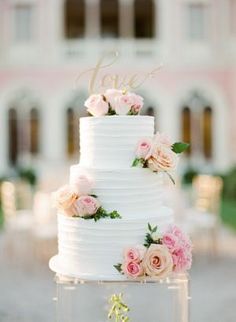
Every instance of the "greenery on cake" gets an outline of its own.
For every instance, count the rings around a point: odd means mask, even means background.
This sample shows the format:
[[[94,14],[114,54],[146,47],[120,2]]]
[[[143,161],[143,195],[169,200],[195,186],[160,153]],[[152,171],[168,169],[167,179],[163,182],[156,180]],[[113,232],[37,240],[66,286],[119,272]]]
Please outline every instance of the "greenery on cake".
[[[108,218],[113,219],[117,219],[121,218],[120,214],[115,210],[109,212],[103,208],[99,201],[97,196],[92,193],[93,183],[91,179],[86,176],[82,175],[77,177],[75,181],[71,184],[63,186],[53,193],[53,202],[58,211],[63,214],[70,217],[76,217],[88,220],[92,218],[95,222],[101,219]]]

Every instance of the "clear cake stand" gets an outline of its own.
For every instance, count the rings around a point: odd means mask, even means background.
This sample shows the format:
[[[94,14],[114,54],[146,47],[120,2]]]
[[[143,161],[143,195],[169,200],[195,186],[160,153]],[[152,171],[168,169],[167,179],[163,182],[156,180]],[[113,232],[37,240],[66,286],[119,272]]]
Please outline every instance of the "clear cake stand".
[[[189,322],[189,280],[188,275],[184,274],[176,275],[166,279],[158,281],[148,280],[137,281],[133,280],[118,281],[90,280],[84,280],[76,278],[71,278],[56,274],[55,278],[57,289],[57,293],[54,299],[56,306],[56,322],[105,322],[109,321],[120,322],[124,321],[135,322]],[[122,303],[128,306],[129,310],[128,312],[121,313],[129,319],[123,320],[116,315],[112,314],[110,318],[108,316],[109,312],[118,302],[114,302],[114,298],[120,297]]]

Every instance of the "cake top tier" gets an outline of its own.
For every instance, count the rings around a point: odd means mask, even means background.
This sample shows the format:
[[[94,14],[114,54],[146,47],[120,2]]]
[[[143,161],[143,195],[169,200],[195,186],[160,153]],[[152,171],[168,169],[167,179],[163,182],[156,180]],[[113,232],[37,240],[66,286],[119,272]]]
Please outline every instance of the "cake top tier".
[[[134,158],[135,150],[139,141],[144,137],[151,138],[154,133],[154,117],[150,116],[138,116],[140,115],[133,116],[129,115],[125,116],[116,116],[88,117],[80,118],[80,164],[87,167],[100,168],[120,169],[125,168],[130,168]]]

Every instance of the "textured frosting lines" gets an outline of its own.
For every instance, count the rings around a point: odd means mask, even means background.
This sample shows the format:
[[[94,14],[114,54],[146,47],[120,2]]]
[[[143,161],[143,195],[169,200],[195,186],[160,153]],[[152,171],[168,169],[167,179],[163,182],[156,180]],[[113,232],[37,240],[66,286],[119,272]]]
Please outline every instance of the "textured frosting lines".
[[[130,167],[134,157],[134,152],[139,140],[144,137],[152,137],[154,133],[154,118],[150,116],[109,116],[105,117],[88,117],[80,119],[80,164],[87,167],[102,168],[126,168]]]
[[[153,225],[157,223],[160,231],[164,231],[169,224],[173,222],[173,216],[172,212],[169,208],[161,207],[153,218],[130,220],[121,220],[117,219],[111,220],[102,220],[95,223],[91,220],[79,220],[76,218],[72,218],[61,215],[58,216],[58,238],[59,256],[63,262],[68,266],[69,271],[76,270],[76,275],[86,276],[89,277],[89,275],[98,277],[104,275],[108,277],[114,276],[120,276],[118,272],[114,269],[113,264],[122,260],[122,250],[126,247],[131,245],[142,244],[144,239],[147,222]]]
[[[155,215],[158,209],[162,204],[162,174],[155,175],[147,169],[135,168],[115,170],[107,170],[86,168],[79,165],[75,165],[71,167],[70,174],[70,183],[76,182],[76,178],[79,176],[84,175],[91,177],[94,182],[94,187],[93,191],[98,197],[103,207],[109,211],[117,210],[121,214],[122,218],[146,218]]]

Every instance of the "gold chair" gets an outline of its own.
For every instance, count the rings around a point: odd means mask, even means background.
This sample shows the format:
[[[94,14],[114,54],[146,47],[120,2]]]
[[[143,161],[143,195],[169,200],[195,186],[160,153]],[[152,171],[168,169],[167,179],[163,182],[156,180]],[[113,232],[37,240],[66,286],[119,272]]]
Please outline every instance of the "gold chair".
[[[198,175],[193,181],[193,196],[194,200],[193,204],[193,208],[187,211],[187,221],[193,236],[196,240],[196,246],[198,243],[200,236],[210,238],[211,243],[210,243],[212,255],[216,255],[218,251],[218,238],[220,222],[220,213],[221,195],[223,186],[223,182],[221,178],[217,176],[205,175]]]

